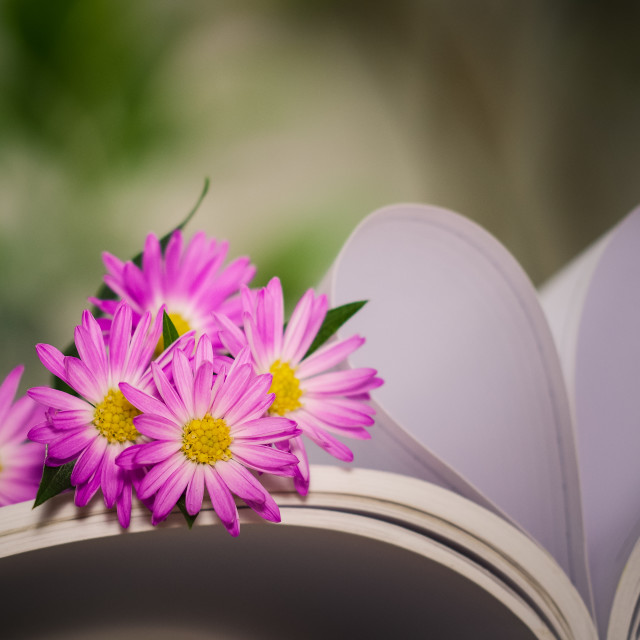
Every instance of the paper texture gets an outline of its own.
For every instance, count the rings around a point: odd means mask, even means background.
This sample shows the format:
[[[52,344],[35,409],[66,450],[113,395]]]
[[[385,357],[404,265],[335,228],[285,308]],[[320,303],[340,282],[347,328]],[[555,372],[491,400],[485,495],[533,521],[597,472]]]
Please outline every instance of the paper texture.
[[[640,208],[635,210],[610,232],[604,241],[554,279],[543,292],[543,300],[551,315],[577,318],[563,326],[553,322],[566,370],[574,373],[569,385],[573,388],[587,545],[599,626],[603,638],[615,590],[633,545],[640,535],[640,466],[637,461],[640,448]],[[578,313],[572,309],[560,311],[562,299],[554,290],[568,287],[579,280],[583,281]],[[577,298],[567,295],[564,300],[567,307]]]
[[[589,602],[574,435],[562,374],[552,337],[532,284],[510,254],[491,236],[466,218],[445,210],[418,205],[396,205],[376,212],[363,221],[346,243],[325,282],[333,306],[364,298],[370,302],[343,327],[342,336],[358,333],[366,337],[366,343],[351,359],[351,366],[376,366],[386,383],[372,395],[399,432],[407,431],[423,450],[453,472],[448,479],[462,495],[481,494],[544,545],[572,578],[585,599]],[[372,441],[359,446],[354,464],[367,467],[380,465],[377,458],[370,466],[366,456],[378,457],[375,426]],[[395,471],[406,473],[401,460]]]

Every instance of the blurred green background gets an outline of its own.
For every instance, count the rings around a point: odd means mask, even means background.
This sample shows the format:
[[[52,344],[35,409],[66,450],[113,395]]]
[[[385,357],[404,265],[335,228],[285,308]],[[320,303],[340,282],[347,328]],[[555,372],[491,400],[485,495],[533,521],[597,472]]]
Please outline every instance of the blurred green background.
[[[34,343],[47,342],[64,348],[104,273],[100,254],[105,249],[125,259],[138,252],[148,231],[164,233],[180,221],[198,197],[206,175],[211,178],[211,189],[191,227],[231,241],[231,256],[249,254],[258,268],[257,284],[280,274],[290,301],[319,281],[355,224],[374,209],[397,201],[421,201],[451,208],[481,223],[508,247],[538,285],[640,202],[640,65],[639,12],[631,3],[581,1],[483,2],[438,0],[379,2],[359,0],[287,0],[196,2],[97,0],[0,0],[0,376],[20,362],[28,364],[23,386],[46,383],[48,376],[35,357]]]

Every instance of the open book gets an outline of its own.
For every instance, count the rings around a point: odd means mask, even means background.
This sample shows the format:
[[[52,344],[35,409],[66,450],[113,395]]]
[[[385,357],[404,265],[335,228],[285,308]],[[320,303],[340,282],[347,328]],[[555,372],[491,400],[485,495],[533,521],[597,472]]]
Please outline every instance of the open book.
[[[634,443],[639,442],[640,390],[640,286],[640,209],[632,214],[538,293],[509,252],[479,226],[450,211],[418,205],[396,205],[373,213],[354,230],[322,284],[334,306],[360,298],[370,302],[339,331],[366,335],[367,342],[352,358],[352,366],[375,366],[386,381],[373,395],[377,413],[371,441],[350,441],[356,460],[344,468],[318,449],[310,450],[313,465],[310,494],[301,499],[287,480],[272,480],[270,490],[281,507],[282,525],[267,525],[242,506],[243,535],[230,541],[210,510],[204,509],[190,532],[178,511],[155,531],[143,506],[134,506],[129,531],[121,531],[115,515],[98,502],[81,511],[72,505],[71,496],[60,496],[34,512],[28,502],[4,507],[0,527],[0,571],[10,590],[3,598],[3,631],[9,637],[182,637],[276,638],[305,637],[637,638],[640,621],[640,475]],[[50,585],[33,616],[32,594],[44,584]]]

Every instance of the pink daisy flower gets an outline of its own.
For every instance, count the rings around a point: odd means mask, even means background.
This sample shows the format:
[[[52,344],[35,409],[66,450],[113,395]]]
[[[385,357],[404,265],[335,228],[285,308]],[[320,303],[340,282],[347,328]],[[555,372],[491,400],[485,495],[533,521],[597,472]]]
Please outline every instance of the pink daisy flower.
[[[312,288],[306,292],[295,307],[288,325],[284,329],[282,288],[278,278],[273,278],[266,287],[257,292],[249,291],[246,287],[242,289],[244,331],[237,328],[233,322],[218,315],[217,320],[223,327],[220,337],[224,345],[233,356],[247,344],[250,348],[256,373],[272,373],[273,379],[270,390],[276,397],[268,413],[287,417],[295,421],[304,435],[337,459],[351,462],[354,453],[334,435],[368,440],[370,434],[366,428],[372,425],[374,410],[368,403],[369,391],[381,385],[383,381],[376,376],[376,370],[371,368],[332,370],[364,343],[364,338],[355,335],[350,338],[325,344],[309,356],[305,356],[325,318],[328,305],[326,295],[316,296]],[[302,436],[296,436],[287,444],[287,448],[298,457],[299,463],[295,483],[298,492],[305,496],[309,485],[309,464]]]
[[[152,365],[153,375],[161,401],[130,384],[122,384],[121,389],[127,399],[143,413],[133,420],[138,431],[154,440],[127,449],[117,460],[125,469],[142,465],[154,465],[141,482],[137,494],[143,499],[154,497],[152,521],[154,525],[165,519],[182,495],[186,492],[186,511],[194,516],[201,510],[205,486],[214,510],[229,533],[235,537],[239,532],[238,512],[232,494],[236,495],[264,519],[275,522],[280,520],[279,510],[273,499],[256,479],[250,469],[282,476],[293,476],[298,461],[292,454],[273,448],[271,444],[288,440],[299,432],[294,422],[284,418],[264,416],[275,396],[268,393],[271,375],[254,375],[247,350],[241,352],[230,366],[223,365],[215,376],[213,350],[209,338],[204,336],[199,340],[194,359],[190,360],[178,350],[173,359],[174,386],[158,366]]]
[[[121,526],[127,527],[130,519],[132,487],[137,487],[144,474],[143,470],[124,470],[115,464],[116,457],[130,445],[141,440],[132,418],[139,413],[123,396],[118,386],[123,381],[151,391],[153,386],[149,365],[162,331],[162,315],[158,314],[152,326],[150,313],[144,314],[132,335],[132,310],[126,303],[120,303],[116,309],[110,334],[106,346],[99,324],[88,310],[83,313],[82,324],[75,329],[75,342],[80,358],[66,357],[52,345],[39,344],[36,348],[41,361],[47,369],[77,392],[78,396],[47,387],[36,387],[29,390],[28,395],[48,409],[48,420],[30,430],[29,439],[48,444],[47,466],[57,466],[76,460],[70,479],[75,488],[75,504],[84,507],[101,487],[107,508],[116,507]],[[157,361],[165,366],[175,349],[189,343],[190,336],[175,343]]]
[[[104,277],[105,284],[118,296],[132,307],[135,327],[143,313],[150,311],[155,318],[163,304],[180,336],[190,330],[195,330],[198,335],[207,334],[217,348],[217,325],[211,313],[215,310],[228,316],[235,322],[239,322],[241,315],[241,302],[237,294],[241,285],[247,284],[256,272],[247,257],[241,257],[222,267],[228,251],[228,243],[206,238],[203,232],[196,233],[186,247],[183,247],[183,235],[179,229],[172,233],[164,253],[157,237],[153,233],[147,236],[143,253],[141,269],[131,261],[123,262],[116,257],[106,252],[102,256],[108,274]],[[91,302],[99,309],[109,315],[113,314],[117,305],[116,300],[102,300],[91,298]],[[109,323],[107,319],[104,325],[107,331]]]
[[[24,396],[13,402],[24,368],[23,366],[18,366],[9,373],[0,386],[0,506],[7,505],[34,499],[38,488],[45,456],[45,449],[41,444],[27,442],[27,434],[30,428],[45,417],[43,409],[28,397]]]

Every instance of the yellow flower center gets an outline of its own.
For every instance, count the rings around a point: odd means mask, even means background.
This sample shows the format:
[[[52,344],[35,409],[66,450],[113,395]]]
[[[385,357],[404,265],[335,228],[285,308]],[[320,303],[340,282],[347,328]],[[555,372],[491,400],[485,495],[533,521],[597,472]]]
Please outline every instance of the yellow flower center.
[[[93,423],[101,434],[112,444],[128,441],[135,443],[140,434],[133,425],[133,418],[141,413],[126,400],[121,391],[111,389],[102,402],[95,407]]]
[[[229,428],[224,420],[206,414],[202,419],[194,419],[183,427],[183,444],[181,449],[187,459],[197,463],[213,465],[219,460],[229,460],[232,456],[229,446],[232,441]]]
[[[282,416],[303,406],[299,400],[302,395],[302,391],[300,388],[300,383],[289,363],[282,363],[277,359],[271,366],[269,370],[273,377],[269,392],[275,394],[275,400],[267,412],[271,415],[278,415]]]
[[[188,323],[181,314],[177,313],[168,313],[168,315],[180,337],[181,336],[192,329]],[[154,357],[158,356],[165,350],[164,340],[163,336],[161,336],[155,348]]]

